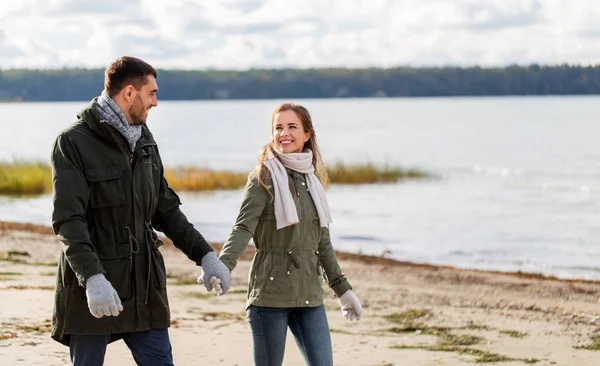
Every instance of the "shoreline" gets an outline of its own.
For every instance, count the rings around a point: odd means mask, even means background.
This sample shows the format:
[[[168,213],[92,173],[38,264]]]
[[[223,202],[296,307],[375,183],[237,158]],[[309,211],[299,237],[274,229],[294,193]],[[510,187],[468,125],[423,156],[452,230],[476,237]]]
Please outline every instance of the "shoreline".
[[[600,280],[596,280],[573,278],[564,278],[532,272],[490,270],[460,267],[449,265],[439,265],[435,264],[406,261],[402,261],[388,257],[345,252],[336,250],[336,255],[339,260],[350,261],[355,261],[370,265],[398,266],[412,268],[417,268],[435,270],[465,271],[483,274],[492,274],[510,276],[521,279],[534,279],[548,281],[555,281],[567,283],[596,284],[600,284]],[[16,222],[0,221],[0,234],[4,231],[20,231],[39,234],[50,235],[54,235],[52,227],[30,223]],[[242,254],[241,260],[251,260],[254,253],[254,246],[248,246],[247,250]],[[211,247],[218,252],[222,248],[222,243],[216,243],[210,242]],[[160,237],[166,247],[174,247],[171,241],[165,237]]]

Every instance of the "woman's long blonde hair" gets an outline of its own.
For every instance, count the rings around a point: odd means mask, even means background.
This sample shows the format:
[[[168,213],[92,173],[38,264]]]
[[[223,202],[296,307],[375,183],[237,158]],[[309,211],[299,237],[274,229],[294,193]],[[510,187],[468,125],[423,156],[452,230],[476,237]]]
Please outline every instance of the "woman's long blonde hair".
[[[271,135],[272,137],[273,122],[275,117],[278,113],[290,110],[296,113],[302,124],[305,131],[310,133],[310,139],[304,143],[304,149],[310,149],[313,153],[312,163],[316,174],[324,186],[328,183],[329,177],[322,159],[319,147],[317,143],[316,134],[313,125],[312,119],[307,109],[303,106],[291,103],[282,103],[275,108],[271,117]],[[270,149],[274,150],[274,142],[271,138],[271,141],[259,150],[258,159],[258,163],[255,169],[255,174],[260,184],[268,190],[271,188],[266,182],[268,170],[264,166],[265,157]]]

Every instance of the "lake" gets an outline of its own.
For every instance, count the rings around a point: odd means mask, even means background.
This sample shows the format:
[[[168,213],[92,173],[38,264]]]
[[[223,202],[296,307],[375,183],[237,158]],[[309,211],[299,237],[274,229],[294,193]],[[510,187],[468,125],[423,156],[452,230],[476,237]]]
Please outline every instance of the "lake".
[[[339,250],[389,256],[401,260],[474,268],[534,272],[569,278],[600,279],[600,228],[598,217],[600,210],[600,153],[598,146],[600,127],[595,113],[600,97],[486,97],[482,98],[414,98],[293,100],[307,107],[312,115],[325,162],[368,162],[424,169],[438,175],[438,179],[361,186],[333,185],[327,191],[333,218],[331,231],[334,247]],[[258,149],[268,141],[270,132],[270,115],[278,100],[254,101],[163,101],[149,113],[148,124],[156,139],[166,166],[186,165],[249,172],[254,166]],[[0,160],[9,161],[22,159],[49,162],[51,144],[59,131],[75,120],[75,115],[87,102],[62,103],[0,103]],[[235,219],[241,202],[242,190],[205,193],[182,193],[182,210],[209,241],[224,241]],[[52,202],[49,196],[30,199],[0,198],[0,220],[50,224]]]

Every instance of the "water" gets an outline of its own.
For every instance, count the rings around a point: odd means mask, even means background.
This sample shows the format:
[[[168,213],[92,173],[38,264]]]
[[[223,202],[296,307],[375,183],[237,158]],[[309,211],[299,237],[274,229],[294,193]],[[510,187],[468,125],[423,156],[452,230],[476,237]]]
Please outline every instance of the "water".
[[[528,271],[571,278],[600,279],[600,246],[595,244],[600,232],[596,214],[600,211],[600,151],[597,147],[600,125],[594,120],[599,97],[517,97],[513,98],[450,98],[297,100],[311,111],[324,158],[329,162],[373,162],[422,168],[438,175],[439,179],[391,184],[354,186],[337,185],[329,188],[327,193],[333,213],[332,238],[336,249],[378,255],[383,253],[396,259],[473,268]],[[237,101],[163,102],[150,115],[148,122],[159,145],[165,166],[187,165],[247,172],[253,168],[258,150],[269,138],[270,113],[279,100]],[[86,103],[60,103],[0,104],[0,160],[29,159],[48,161],[52,141]],[[243,192],[238,190],[194,194],[182,193],[182,209],[209,241],[224,241],[236,217]],[[49,224],[52,206],[50,196],[31,199],[0,198],[0,220]]]

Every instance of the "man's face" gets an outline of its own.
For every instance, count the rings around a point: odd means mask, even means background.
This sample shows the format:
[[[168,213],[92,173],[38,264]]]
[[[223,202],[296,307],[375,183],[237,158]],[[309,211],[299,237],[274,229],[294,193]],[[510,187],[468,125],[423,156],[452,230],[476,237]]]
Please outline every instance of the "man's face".
[[[158,86],[155,77],[152,75],[147,75],[147,82],[138,90],[136,90],[133,103],[129,108],[128,112],[131,119],[130,123],[133,125],[141,125],[145,124],[147,119],[149,110],[158,105],[157,98]]]

